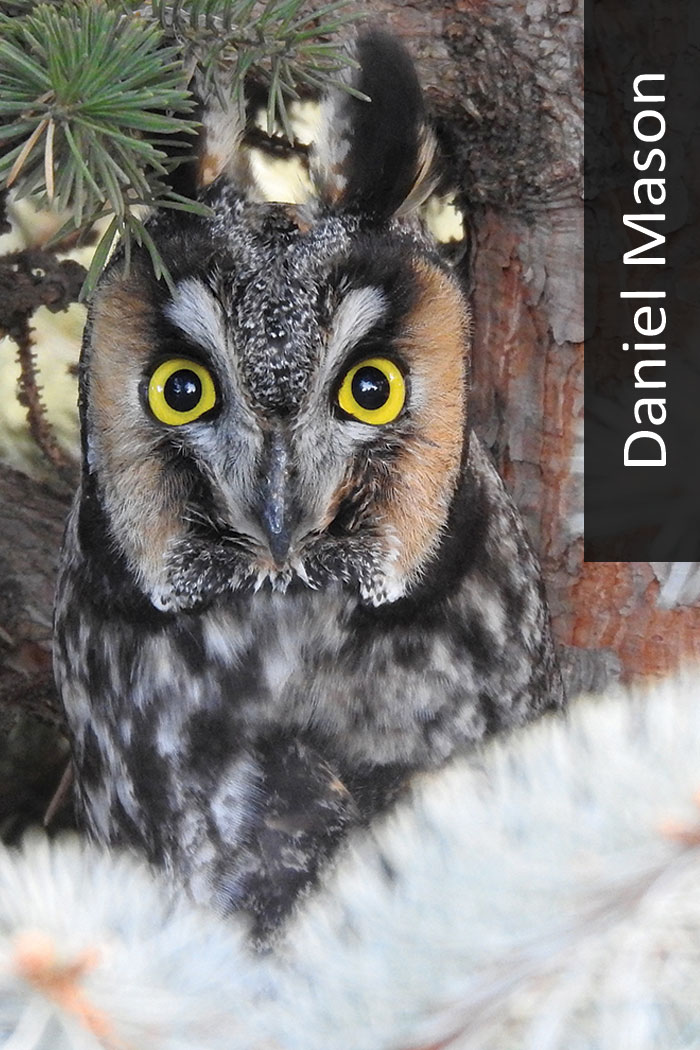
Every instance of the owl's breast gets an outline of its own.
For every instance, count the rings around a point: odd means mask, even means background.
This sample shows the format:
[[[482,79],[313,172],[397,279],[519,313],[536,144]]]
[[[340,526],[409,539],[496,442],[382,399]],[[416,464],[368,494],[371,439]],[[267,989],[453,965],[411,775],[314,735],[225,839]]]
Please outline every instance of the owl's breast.
[[[99,589],[94,582],[105,566],[78,542],[76,513],[68,527],[56,617],[57,675],[72,733],[85,755],[106,755],[116,771],[126,752],[134,765],[165,763],[170,770],[196,768],[201,782],[221,772],[228,749],[255,748],[275,734],[301,735],[345,766],[402,763],[415,768],[438,764],[456,750],[561,702],[561,691],[536,563],[500,481],[474,442],[469,463],[475,479],[464,499],[482,526],[454,527],[445,558],[415,597],[374,608],[361,601],[356,584],[336,582],[314,589],[298,584],[283,593],[270,589],[230,593],[197,610],[161,613],[118,578]]]
[[[552,646],[542,600],[524,540],[505,508],[492,520],[477,550],[488,554],[453,562],[440,587],[378,609],[363,603],[350,584],[336,583],[317,590],[299,586],[282,593],[266,589],[221,597],[204,609],[173,613],[158,611],[119,577],[110,588],[97,586],[99,564],[78,545],[75,514],[68,527],[56,613],[56,670],[71,735],[77,778],[78,804],[85,824],[100,841],[134,843],[156,862],[178,871],[198,900],[223,894],[226,908],[237,906],[260,875],[261,856],[277,849],[282,835],[284,857],[296,857],[310,819],[319,821],[325,850],[362,806],[381,807],[409,771],[439,766],[447,757],[502,727],[520,723],[557,701]]]
[[[503,724],[524,721],[536,700],[537,683],[533,682],[533,654],[524,622],[515,622],[503,585],[476,569],[430,605],[419,602],[378,612],[362,603],[340,584],[322,591],[300,590],[294,594],[258,593],[247,603],[222,605],[203,614],[200,626],[205,668],[219,668],[218,696],[246,737],[252,741],[281,731],[306,737],[344,767],[401,764],[416,768],[438,764],[459,748],[472,744]],[[533,595],[531,634],[541,635],[540,604]],[[549,652],[543,647],[540,674],[547,676]]]

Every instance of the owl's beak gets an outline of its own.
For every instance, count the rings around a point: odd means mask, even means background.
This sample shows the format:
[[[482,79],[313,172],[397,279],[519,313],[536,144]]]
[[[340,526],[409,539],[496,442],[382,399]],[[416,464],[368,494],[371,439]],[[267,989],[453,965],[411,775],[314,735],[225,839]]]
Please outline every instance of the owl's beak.
[[[299,519],[290,485],[289,450],[284,435],[277,431],[273,431],[266,442],[266,452],[260,487],[261,497],[258,510],[259,519],[264,531],[270,552],[278,569],[285,564],[292,541],[294,528]]]

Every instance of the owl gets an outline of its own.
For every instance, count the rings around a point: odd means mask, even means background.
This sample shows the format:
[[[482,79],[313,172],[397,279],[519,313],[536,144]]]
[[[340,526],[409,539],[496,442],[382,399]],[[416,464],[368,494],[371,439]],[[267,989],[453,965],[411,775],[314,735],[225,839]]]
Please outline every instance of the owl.
[[[418,209],[438,179],[434,139],[413,64],[397,42],[375,30],[356,40],[353,85],[371,101],[338,89],[321,100],[321,128],[309,161],[315,196],[305,205],[267,203],[255,197],[237,115],[215,98],[205,110],[194,176],[207,215],[159,212],[146,227],[170,271],[171,283],[156,279],[145,249],[113,257],[90,305],[80,367],[83,474],[67,524],[56,601],[54,665],[71,738],[78,818],[93,839],[138,849],[200,901],[220,911],[248,913],[255,938],[271,936],[357,824],[366,825],[392,804],[413,777],[563,701],[538,564],[510,498],[471,426],[468,403],[470,313],[462,289],[419,220]]]

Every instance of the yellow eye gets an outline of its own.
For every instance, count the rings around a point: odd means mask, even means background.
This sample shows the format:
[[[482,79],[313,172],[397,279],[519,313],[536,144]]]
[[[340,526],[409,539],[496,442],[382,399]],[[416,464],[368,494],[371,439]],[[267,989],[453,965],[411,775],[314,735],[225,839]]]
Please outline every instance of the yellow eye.
[[[390,423],[398,417],[405,403],[406,393],[404,378],[395,363],[385,358],[376,357],[363,360],[348,371],[342,381],[337,398],[339,407],[349,415],[365,423],[376,425]]]
[[[214,407],[216,403],[216,391],[212,377],[208,370],[197,362],[184,358],[171,358],[159,365],[152,374],[148,387],[148,404],[156,419],[163,423],[171,425],[180,425],[194,421]]]

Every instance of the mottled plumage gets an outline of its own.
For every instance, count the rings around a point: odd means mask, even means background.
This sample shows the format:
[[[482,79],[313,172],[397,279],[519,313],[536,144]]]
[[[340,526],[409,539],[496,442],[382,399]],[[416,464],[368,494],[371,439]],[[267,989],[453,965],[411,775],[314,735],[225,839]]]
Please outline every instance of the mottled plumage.
[[[80,368],[84,470],[66,534],[56,611],[56,671],[72,736],[79,813],[99,841],[132,843],[222,911],[251,910],[261,934],[273,929],[349,829],[389,806],[413,772],[434,767],[493,732],[521,724],[562,700],[538,566],[502,483],[468,424],[469,312],[461,290],[414,214],[433,182],[432,142],[411,64],[395,43],[376,33],[359,41],[359,84],[373,103],[338,94],[324,103],[325,123],[312,163],[319,199],[301,208],[250,200],[243,154],[216,153],[216,120],[208,124],[201,194],[212,216],[158,215],[148,226],[174,278],[174,291],[155,280],[143,252],[125,278],[120,256],[108,268],[91,305]],[[177,387],[153,393],[172,363]],[[228,150],[241,139],[227,125],[220,137]]]

